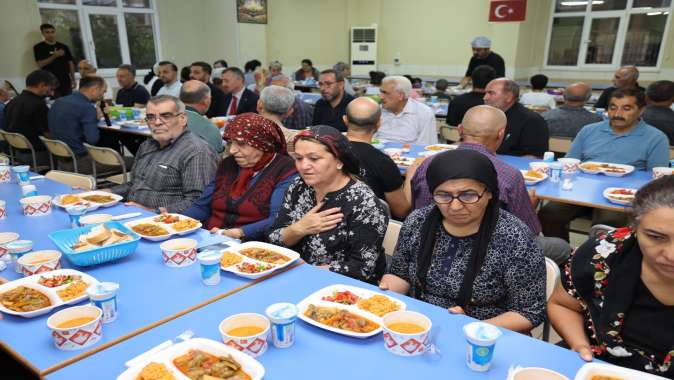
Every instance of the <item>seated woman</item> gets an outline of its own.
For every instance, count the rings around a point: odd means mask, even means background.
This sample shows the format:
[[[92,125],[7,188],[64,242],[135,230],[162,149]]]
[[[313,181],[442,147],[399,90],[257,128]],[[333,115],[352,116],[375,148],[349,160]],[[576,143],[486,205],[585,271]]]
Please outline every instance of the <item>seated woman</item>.
[[[289,247],[299,252],[307,263],[367,282],[377,283],[383,274],[386,264],[382,245],[388,222],[388,217],[381,203],[368,186],[354,177],[359,171],[359,164],[351,149],[350,142],[337,129],[327,126],[316,126],[296,134],[293,155],[300,176],[290,186],[285,195],[282,206],[274,223],[269,238],[270,242]]]
[[[601,235],[597,238],[589,240],[576,250],[562,274],[562,281],[555,290],[548,304],[549,317],[555,329],[573,351],[577,351],[584,360],[591,361],[594,357],[618,365],[674,379],[674,280],[674,176],[665,176],[647,184],[638,191],[633,202],[632,227],[620,228]]]
[[[448,309],[452,313],[462,313],[514,331],[527,332],[544,321],[546,301],[545,289],[546,275],[544,258],[528,227],[516,217],[499,207],[497,174],[491,161],[481,153],[469,150],[455,150],[436,155],[428,169],[426,179],[435,203],[415,211],[407,217],[401,229],[391,267],[380,283],[380,288],[393,290]]]
[[[221,162],[217,170],[215,179],[205,188],[201,197],[182,214],[201,220],[209,230],[237,239],[252,240],[259,240],[264,238],[267,231],[280,207],[285,191],[297,175],[292,158],[287,155],[284,135],[278,126],[272,121],[253,113],[245,113],[238,116],[228,124],[223,137],[229,144],[231,154]]]

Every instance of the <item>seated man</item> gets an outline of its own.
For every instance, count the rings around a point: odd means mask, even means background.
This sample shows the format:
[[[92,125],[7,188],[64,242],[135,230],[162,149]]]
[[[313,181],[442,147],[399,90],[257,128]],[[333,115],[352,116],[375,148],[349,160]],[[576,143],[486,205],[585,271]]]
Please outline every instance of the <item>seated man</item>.
[[[221,76],[222,81],[221,86],[222,89],[225,94],[224,101],[228,116],[238,115],[244,113],[251,112],[255,113],[258,97],[255,93],[244,87],[245,79],[243,72],[239,68],[231,67],[224,70]]]
[[[163,86],[158,90],[157,95],[170,95],[175,97],[179,97],[182,84],[178,77],[178,71],[177,66],[173,63],[169,61],[162,61],[158,63],[159,67],[159,75],[160,79],[163,83]]]
[[[294,111],[293,105],[295,101],[295,96],[291,90],[285,87],[275,85],[271,85],[266,87],[261,91],[259,99],[257,103],[257,112],[262,116],[276,123],[280,128],[286,141],[287,149],[288,154],[294,152],[294,139],[297,132],[284,127],[283,123]]]
[[[520,103],[526,106],[543,107],[547,108],[549,110],[556,108],[556,102],[553,96],[545,92],[545,88],[548,82],[548,77],[542,74],[538,74],[530,77],[531,92],[522,94],[520,98]]]
[[[130,204],[156,212],[160,206],[171,213],[179,213],[185,210],[201,196],[204,188],[214,177],[219,160],[216,154],[205,141],[188,130],[184,103],[175,97],[165,95],[152,98],[147,105],[146,120],[153,136],[145,141],[139,148],[131,173],[131,180],[126,184],[112,187],[109,191],[124,196]]]
[[[141,85],[136,82],[136,71],[133,65],[123,64],[118,67],[116,77],[120,86],[115,101],[116,105],[121,105],[125,107],[137,107],[141,108],[145,106],[150,97],[150,95],[143,85]]]
[[[674,111],[671,107],[674,102],[674,82],[667,80],[662,80],[651,83],[648,87],[646,93],[646,97],[647,105],[646,109],[642,115],[643,120],[648,124],[660,130],[668,137],[669,145],[674,147]]]
[[[505,78],[498,78],[488,83],[484,98],[485,104],[498,108],[505,112],[508,121],[505,132],[505,136],[497,152],[499,154],[506,154],[510,155],[542,157],[549,147],[549,132],[545,120],[537,113],[528,109],[518,102],[519,94],[519,86],[515,81]]]
[[[612,92],[618,89],[623,90],[630,90],[628,89],[645,91],[645,89],[638,84],[639,71],[637,67],[633,66],[626,66],[619,68],[614,74],[613,81],[613,86],[607,88],[603,90],[594,107],[604,109],[608,107],[608,101]]]
[[[225,102],[225,95],[219,87],[213,84],[211,80],[212,68],[208,63],[201,61],[191,63],[190,70],[190,79],[201,81],[209,87],[211,91],[211,105],[205,115],[209,118],[220,116],[227,116],[227,110]]]
[[[447,94],[447,89],[449,86],[449,82],[444,79],[440,79],[435,82],[435,87],[436,91],[431,96],[435,96],[439,99],[443,99],[448,100],[450,97],[448,93]]]
[[[30,141],[36,151],[36,157],[39,165],[49,164],[49,155],[39,136],[46,136],[49,130],[48,125],[48,115],[49,109],[46,104],[45,99],[53,90],[57,85],[57,79],[53,74],[45,70],[36,70],[27,75],[25,83],[26,87],[18,96],[14,98],[5,106],[4,113],[4,126],[0,126],[8,132],[13,132],[22,134]],[[32,158],[28,152],[25,156],[17,151],[18,157],[21,162],[31,162]]]
[[[608,120],[586,126],[578,133],[566,157],[575,158],[585,161],[593,161],[632,165],[638,170],[650,170],[654,167],[669,165],[669,154],[667,138],[662,132],[640,120],[646,103],[644,93],[638,90],[614,90],[609,100]],[[556,236],[568,241],[568,223],[587,209],[579,206],[550,202],[539,211],[539,215],[545,236]],[[610,225],[616,225],[615,221],[597,220]],[[614,215],[603,215],[599,217],[615,219]],[[624,218],[620,218],[617,223],[622,223]]]
[[[313,105],[309,104],[301,99],[299,95],[294,95],[294,101],[292,106],[293,112],[286,117],[282,122],[285,128],[293,130],[303,130],[313,125],[312,123],[314,110]],[[294,84],[289,77],[281,74],[271,81],[271,85],[275,85],[287,88],[292,92],[294,88]]]
[[[188,121],[187,128],[192,132],[206,141],[216,153],[220,154],[224,151],[223,140],[219,130],[215,125],[204,116],[210,105],[211,100],[210,89],[207,85],[199,81],[191,80],[186,82],[181,88],[180,93],[180,99],[186,106],[186,113]]]
[[[461,122],[466,112],[471,108],[475,106],[484,104],[484,95],[487,84],[496,78],[496,71],[490,66],[484,65],[480,65],[473,70],[471,74],[472,87],[472,91],[467,93],[456,96],[449,104],[447,117],[446,121],[449,126],[458,126]]]
[[[500,206],[524,222],[535,236],[537,241],[545,256],[550,258],[560,265],[567,260],[571,252],[571,247],[565,242],[559,239],[540,236],[541,226],[525,186],[524,180],[519,170],[511,166],[496,156],[496,152],[504,137],[505,133],[507,120],[503,112],[493,107],[485,105],[480,105],[472,108],[468,111],[459,127],[459,131],[462,139],[459,149],[475,150],[489,158],[497,172]],[[405,187],[406,195],[411,202],[414,210],[433,204],[433,198],[426,181],[426,172],[434,156],[430,156],[419,165],[413,165],[408,169]]]
[[[315,104],[314,109],[312,125],[329,125],[343,132],[347,131],[343,119],[346,108],[349,103],[354,97],[345,92],[345,81],[342,75],[334,70],[330,69],[320,72],[318,85],[321,93],[321,98]]]
[[[602,121],[602,117],[585,109],[584,106],[591,95],[592,91],[588,85],[582,82],[570,84],[564,91],[564,104],[557,108],[541,114],[548,126],[551,137],[565,137],[574,138],[580,130],[586,125]]]
[[[397,166],[391,158],[371,145],[372,138],[381,124],[381,109],[375,101],[366,97],[361,97],[354,100],[347,106],[344,121],[348,128],[346,136],[350,140],[354,153],[359,160],[361,165],[360,170],[362,179],[373,191],[377,197],[386,201],[390,207],[392,215],[401,220],[405,218],[410,211],[410,203],[403,192],[403,179]]]
[[[412,86],[410,81],[402,76],[388,76],[383,79],[380,90],[380,96],[383,109],[382,114],[381,127],[374,136],[381,140],[428,145],[438,143],[437,130],[434,112],[426,105],[409,97]]]

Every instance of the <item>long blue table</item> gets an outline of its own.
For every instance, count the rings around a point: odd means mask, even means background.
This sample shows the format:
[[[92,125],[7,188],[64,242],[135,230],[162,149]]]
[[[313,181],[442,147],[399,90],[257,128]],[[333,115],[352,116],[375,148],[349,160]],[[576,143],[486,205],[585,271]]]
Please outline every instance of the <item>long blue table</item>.
[[[444,309],[405,296],[391,294],[406,302],[408,310],[421,312],[433,321],[432,335],[441,356],[398,357],[385,350],[381,333],[368,339],[352,338],[329,332],[297,320],[295,344],[291,348],[277,349],[270,345],[269,350],[258,359],[266,369],[265,379],[430,379],[505,379],[510,366],[536,366],[552,369],[572,378],[583,363],[574,352],[505,329],[496,346],[493,366],[488,373],[475,373],[465,365],[466,343],[462,330],[463,325],[475,320],[465,316],[451,315]],[[126,369],[123,363],[190,328],[197,336],[222,341],[217,327],[223,319],[233,314],[251,312],[264,314],[265,308],[272,303],[281,302],[297,303],[316,290],[332,284],[343,284],[375,289],[373,286],[305,264],[172,321],[51,374],[46,378],[68,380],[80,378],[87,374],[94,374],[101,379],[113,379]]]
[[[48,317],[61,307],[47,314],[29,319],[7,315],[0,322],[0,342],[8,346],[29,363],[39,370],[44,370],[119,338],[213,298],[249,285],[252,281],[223,272],[221,284],[214,286],[206,286],[201,283],[198,262],[187,268],[169,268],[163,264],[159,244],[142,239],[135,253],[115,262],[89,267],[75,267],[63,256],[61,260],[63,267],[81,270],[101,281],[111,281],[121,284],[118,293],[119,315],[117,320],[103,326],[103,339],[94,345],[82,351],[61,351],[54,347],[46,321]],[[57,249],[47,236],[50,232],[70,228],[68,216],[62,209],[54,208],[51,215],[38,217],[24,217],[19,204],[20,190],[18,184],[0,184],[0,198],[7,202],[7,218],[0,221],[0,232],[18,232],[21,238],[34,241],[34,250],[47,249]],[[42,196],[74,192],[71,188],[46,179],[33,181]],[[202,229],[185,237],[196,239],[201,247],[229,240],[222,236],[213,235]],[[152,213],[119,204],[113,207],[100,209],[95,212],[116,215],[139,211],[146,217]],[[13,267],[0,272],[0,276],[13,280],[22,276],[14,272]]]
[[[580,171],[576,174],[573,188],[569,190],[563,190],[560,182],[554,183],[547,179],[535,185],[528,187],[535,189],[535,194],[539,199],[544,200],[621,212],[627,211],[627,207],[609,202],[603,195],[603,191],[609,187],[625,187],[638,189],[651,180],[651,173],[643,170],[637,170],[622,177],[612,177],[601,174],[585,174]],[[504,155],[499,155],[499,158],[517,169],[524,170],[529,169],[529,162],[540,161],[529,158]],[[403,155],[414,158],[420,157],[425,150],[423,145],[411,144],[409,153]],[[384,147],[400,148],[403,144],[391,142],[386,142]]]

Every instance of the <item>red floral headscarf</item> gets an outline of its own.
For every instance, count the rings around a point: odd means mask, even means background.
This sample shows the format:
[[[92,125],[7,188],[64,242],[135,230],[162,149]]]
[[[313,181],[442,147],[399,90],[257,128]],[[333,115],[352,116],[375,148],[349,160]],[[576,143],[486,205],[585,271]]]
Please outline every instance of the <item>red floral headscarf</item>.
[[[226,126],[223,139],[227,141],[236,140],[247,144],[266,153],[278,153],[287,154],[287,150],[285,138],[279,126],[274,122],[255,113],[245,113],[237,116],[230,122]]]

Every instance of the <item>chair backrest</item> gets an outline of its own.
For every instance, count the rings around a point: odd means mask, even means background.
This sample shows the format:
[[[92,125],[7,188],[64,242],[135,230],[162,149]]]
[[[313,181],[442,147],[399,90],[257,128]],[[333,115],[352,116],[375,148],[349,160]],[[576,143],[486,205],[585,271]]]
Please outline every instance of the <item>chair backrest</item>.
[[[558,266],[554,261],[549,258],[545,257],[546,271],[546,300],[549,300],[557,284],[560,280],[560,270]]]
[[[4,138],[13,148],[27,150],[33,150],[32,144],[30,142],[24,135],[17,133],[3,131]]]
[[[93,146],[84,142],[84,145],[88,152],[91,156],[93,160],[99,163],[104,165],[115,166],[121,166],[125,168],[124,161],[122,157],[118,152],[113,149],[109,148]]]
[[[96,182],[93,176],[57,170],[51,170],[44,175],[48,178],[54,181],[74,187],[78,187],[87,190],[94,190],[96,187]]]
[[[63,142],[59,140],[45,138],[44,136],[39,136],[40,139],[45,145],[52,155],[59,157],[67,158],[76,159],[74,154],[72,150],[68,145]]]
[[[454,128],[446,125],[442,125],[440,129],[441,135],[446,141],[449,141],[456,142],[460,141],[460,135],[458,131],[458,128]]]
[[[395,248],[397,244],[398,238],[402,224],[396,221],[389,221],[387,230],[384,238],[383,245],[386,255],[392,256],[394,254]]]
[[[674,159],[674,147],[672,146],[670,146],[669,149],[669,154],[670,160]]]
[[[565,153],[569,151],[571,147],[572,142],[572,138],[558,137],[551,137],[549,140],[549,151],[556,152]]]

